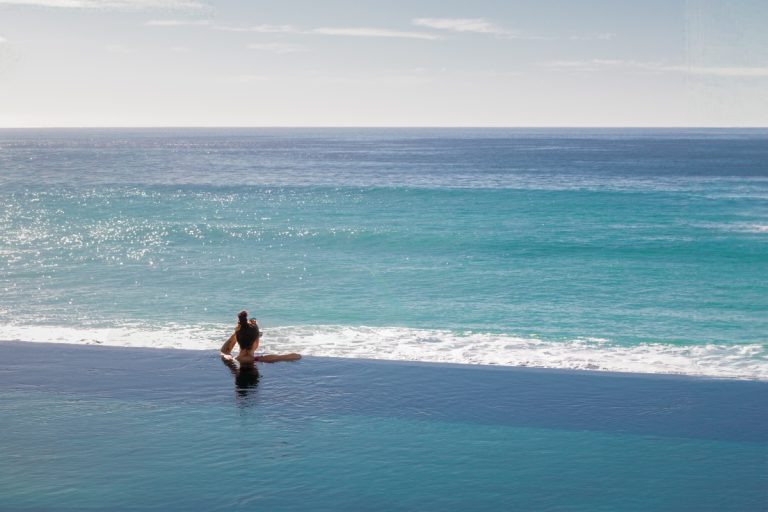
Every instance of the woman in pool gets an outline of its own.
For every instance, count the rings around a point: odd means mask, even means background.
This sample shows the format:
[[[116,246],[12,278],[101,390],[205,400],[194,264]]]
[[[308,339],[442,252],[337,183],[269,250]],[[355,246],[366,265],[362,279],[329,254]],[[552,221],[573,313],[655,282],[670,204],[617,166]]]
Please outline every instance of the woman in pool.
[[[222,346],[220,350],[220,355],[225,362],[235,360],[239,362],[241,367],[246,366],[253,366],[255,362],[263,362],[294,361],[300,359],[302,355],[294,353],[275,355],[256,355],[255,352],[259,345],[260,337],[260,332],[255,319],[248,320],[248,313],[242,310],[238,315],[238,323],[233,334],[229,338]],[[237,356],[233,358],[231,354],[236,342],[239,346],[240,350]]]

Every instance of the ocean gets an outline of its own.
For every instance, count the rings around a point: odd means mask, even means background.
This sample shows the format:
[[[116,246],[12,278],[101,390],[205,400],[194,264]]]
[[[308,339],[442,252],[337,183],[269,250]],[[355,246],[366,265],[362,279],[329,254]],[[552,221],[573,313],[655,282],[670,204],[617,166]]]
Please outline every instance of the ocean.
[[[768,129],[168,129],[0,129],[0,339],[209,350],[217,348],[232,331],[238,310],[246,309],[261,322],[265,352],[300,352],[306,355],[674,374],[768,380]]]

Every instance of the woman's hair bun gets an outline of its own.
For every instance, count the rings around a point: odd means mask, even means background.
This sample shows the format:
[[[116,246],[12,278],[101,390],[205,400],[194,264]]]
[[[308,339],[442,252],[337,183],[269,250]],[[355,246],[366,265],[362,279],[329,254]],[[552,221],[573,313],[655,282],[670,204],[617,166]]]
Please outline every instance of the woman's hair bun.
[[[243,324],[247,324],[247,318],[248,314],[247,311],[243,310],[238,315],[239,323],[245,325]]]

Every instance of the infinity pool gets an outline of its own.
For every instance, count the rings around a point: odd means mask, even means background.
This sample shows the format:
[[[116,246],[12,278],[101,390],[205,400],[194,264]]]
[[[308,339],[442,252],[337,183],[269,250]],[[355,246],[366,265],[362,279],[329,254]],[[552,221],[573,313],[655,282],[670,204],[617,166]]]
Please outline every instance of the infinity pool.
[[[768,383],[660,376],[421,364],[318,358],[261,366],[259,374],[236,374],[209,352],[2,342],[0,354],[0,510],[400,510],[417,510],[752,511],[768,509]]]

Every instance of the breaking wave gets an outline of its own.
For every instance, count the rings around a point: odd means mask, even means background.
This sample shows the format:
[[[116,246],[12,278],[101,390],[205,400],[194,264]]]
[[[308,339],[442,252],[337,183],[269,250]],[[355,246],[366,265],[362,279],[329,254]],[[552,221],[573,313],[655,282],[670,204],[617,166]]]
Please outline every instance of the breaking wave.
[[[557,341],[503,334],[405,328],[327,325],[267,327],[261,346],[266,353],[299,352],[305,355],[353,358],[452,363],[661,374],[678,374],[725,378],[768,380],[768,346],[761,343],[731,345],[723,344],[677,345],[652,342],[624,345],[602,339],[585,338]],[[106,328],[78,328],[46,325],[30,326],[1,325],[0,339],[11,341],[45,342],[133,347],[173,348],[199,350],[216,350],[229,333],[215,325],[148,327],[134,325]]]

